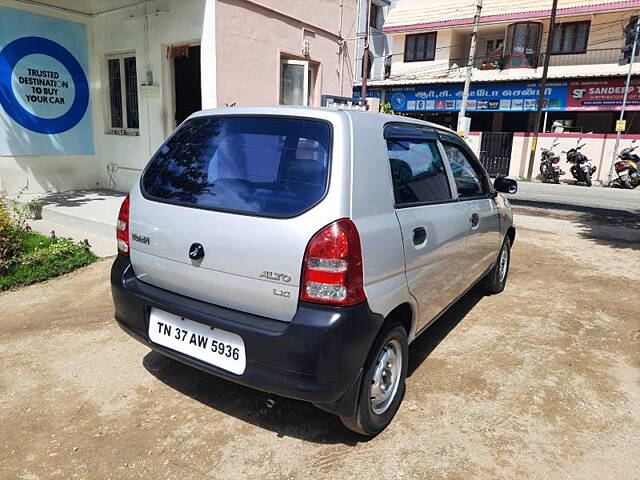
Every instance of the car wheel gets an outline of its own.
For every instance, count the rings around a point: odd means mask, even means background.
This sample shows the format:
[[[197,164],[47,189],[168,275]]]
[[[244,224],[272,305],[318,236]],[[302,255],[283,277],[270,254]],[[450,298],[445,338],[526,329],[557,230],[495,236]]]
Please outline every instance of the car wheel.
[[[406,330],[400,324],[394,322],[383,329],[374,342],[366,363],[357,403],[355,415],[348,417],[340,417],[343,424],[352,431],[368,436],[375,436],[387,427],[396,414],[403,399],[405,391],[405,383],[408,361],[408,343]]]
[[[506,237],[504,241],[495,265],[486,276],[484,282],[484,287],[488,295],[500,293],[505,289],[510,263],[510,253],[511,243],[509,237]]]

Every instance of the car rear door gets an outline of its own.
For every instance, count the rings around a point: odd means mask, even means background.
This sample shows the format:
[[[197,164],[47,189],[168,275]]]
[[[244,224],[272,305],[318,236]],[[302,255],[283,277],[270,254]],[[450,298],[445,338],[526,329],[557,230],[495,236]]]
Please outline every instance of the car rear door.
[[[468,232],[469,236],[467,244],[463,267],[467,275],[467,281],[469,285],[481,277],[494,263],[497,259],[500,248],[500,213],[495,201],[495,196],[487,174],[478,160],[465,142],[457,136],[447,133],[441,133],[441,139],[455,182],[460,204],[466,211]]]
[[[465,253],[465,245],[468,228],[467,210],[456,201],[454,191],[451,187],[452,178],[445,165],[444,154],[435,130],[407,124],[391,124],[386,127],[385,132],[395,199],[395,210],[402,233],[405,256],[406,276],[410,293],[415,297],[418,307],[418,329],[422,328],[461,294],[465,287],[465,279],[461,261]]]
[[[130,213],[131,263],[136,276],[142,281],[176,293],[217,305],[285,321],[291,320],[297,310],[301,265],[307,243],[316,231],[345,213],[336,210],[328,199],[340,195],[340,181],[335,181],[329,189],[332,124],[326,121],[301,117],[229,115],[195,116],[186,121],[158,151],[142,175],[140,184],[131,193]],[[189,255],[200,247],[203,255]]]

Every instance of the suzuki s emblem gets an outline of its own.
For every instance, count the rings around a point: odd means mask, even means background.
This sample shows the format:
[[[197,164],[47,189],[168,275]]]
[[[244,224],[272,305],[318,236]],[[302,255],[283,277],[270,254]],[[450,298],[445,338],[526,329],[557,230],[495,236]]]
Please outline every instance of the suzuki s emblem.
[[[193,243],[190,248],[189,251],[189,257],[193,260],[199,260],[203,258],[205,254],[203,246],[199,243]]]

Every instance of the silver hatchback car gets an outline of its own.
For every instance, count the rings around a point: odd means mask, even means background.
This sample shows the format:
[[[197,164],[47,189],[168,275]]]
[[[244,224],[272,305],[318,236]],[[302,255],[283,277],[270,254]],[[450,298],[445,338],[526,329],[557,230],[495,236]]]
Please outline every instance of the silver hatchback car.
[[[157,151],[121,207],[117,225],[118,251],[111,276],[116,321],[125,331],[162,354],[231,381],[280,395],[311,402],[321,409],[339,415],[346,427],[365,435],[376,435],[391,422],[404,396],[409,344],[469,289],[479,282],[489,295],[504,290],[515,233],[509,202],[497,192],[516,193],[516,181],[499,177],[493,184],[467,144],[451,131],[437,125],[403,117],[317,108],[277,107],[272,108],[233,108],[198,112],[185,121]]]

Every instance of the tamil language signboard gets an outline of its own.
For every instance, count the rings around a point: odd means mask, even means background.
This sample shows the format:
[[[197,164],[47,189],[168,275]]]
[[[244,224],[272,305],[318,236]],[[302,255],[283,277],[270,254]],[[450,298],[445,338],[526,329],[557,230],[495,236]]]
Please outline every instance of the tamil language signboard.
[[[467,111],[536,111],[539,92],[539,83],[513,83],[482,83],[472,84],[467,107]],[[458,84],[431,86],[427,85],[407,87],[390,88],[387,93],[387,97],[394,111],[402,112],[417,111],[459,111],[463,93],[463,86]],[[548,82],[545,93],[545,110],[564,110],[566,106],[568,87],[568,82]]]
[[[581,79],[563,81],[551,81],[546,85],[544,110],[555,111],[609,111],[620,110],[625,92],[625,77],[613,78]],[[472,112],[485,111],[503,112],[536,111],[539,93],[539,83],[512,82],[508,83],[490,82],[472,84],[467,109]],[[463,88],[461,84],[444,85],[440,84],[388,88],[386,96],[387,100],[396,112],[455,112],[460,110]],[[631,110],[640,110],[640,78],[632,78],[629,89],[626,109]]]
[[[89,101],[89,92],[86,27],[80,24],[8,8],[0,7],[0,155],[81,154],[93,154],[93,134]]]

